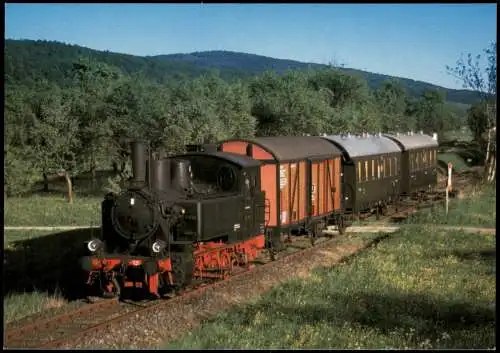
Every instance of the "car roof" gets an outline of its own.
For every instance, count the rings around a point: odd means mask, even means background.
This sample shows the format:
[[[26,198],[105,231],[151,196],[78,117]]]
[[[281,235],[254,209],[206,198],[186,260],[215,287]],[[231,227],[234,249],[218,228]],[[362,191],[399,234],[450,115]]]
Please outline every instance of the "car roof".
[[[312,136],[277,136],[275,137],[258,137],[246,139],[233,139],[222,141],[221,144],[234,141],[242,141],[257,145],[272,155],[275,160],[280,161],[284,161],[301,160],[309,158],[322,157],[341,156],[342,152],[337,148],[320,137]]]
[[[350,159],[362,158],[367,156],[380,155],[392,153],[401,153],[401,149],[396,142],[380,134],[374,135],[349,135],[332,135],[322,136],[322,138],[336,145],[346,153]]]
[[[402,148],[404,150],[412,150],[416,149],[434,147],[438,147],[439,145],[436,139],[431,136],[421,133],[410,133],[403,134],[399,133],[395,134],[384,134],[384,135],[398,143]]]

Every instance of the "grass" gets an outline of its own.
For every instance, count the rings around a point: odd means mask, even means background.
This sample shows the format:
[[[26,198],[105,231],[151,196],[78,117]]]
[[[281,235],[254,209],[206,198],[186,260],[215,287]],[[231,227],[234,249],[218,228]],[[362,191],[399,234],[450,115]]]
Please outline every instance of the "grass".
[[[29,292],[31,293],[14,294],[10,294],[4,297],[4,323],[9,323],[20,319],[24,317],[38,313],[46,310],[58,308],[65,306],[66,302],[60,293],[51,294],[42,292]]]
[[[423,210],[408,219],[406,223],[413,224],[434,224],[453,225],[483,227],[490,227],[494,228],[496,225],[496,190],[495,186],[485,186],[481,188],[475,188],[467,198],[461,200],[457,199],[450,199],[449,206],[449,213],[446,215],[445,205],[440,205],[431,209]]]
[[[175,341],[165,344],[163,348],[193,349],[230,348],[322,348],[352,349],[357,348],[491,348],[495,346],[495,298],[496,278],[495,237],[472,235],[460,232],[443,232],[431,227],[418,231],[406,229],[394,235],[374,248],[355,257],[348,263],[328,269],[316,270],[308,280],[291,280],[267,293],[260,300],[226,313],[222,313]]]
[[[443,166],[447,166],[449,164],[447,163],[452,163],[453,167],[454,172],[460,172],[466,169],[471,165],[458,154],[453,152],[447,152],[445,153],[439,153],[437,156],[438,160]]]
[[[80,197],[76,196],[73,204],[69,204],[62,196],[33,196],[24,198],[9,198],[5,199],[4,226],[87,226],[89,225],[100,226],[100,208],[103,197]]]

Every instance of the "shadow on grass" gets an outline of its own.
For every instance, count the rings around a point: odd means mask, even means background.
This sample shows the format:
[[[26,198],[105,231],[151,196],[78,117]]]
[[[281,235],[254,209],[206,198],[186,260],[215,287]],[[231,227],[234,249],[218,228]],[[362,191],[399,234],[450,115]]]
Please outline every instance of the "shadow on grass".
[[[9,244],[5,249],[3,276],[3,295],[39,291],[51,293],[60,292],[68,301],[83,297],[83,285],[86,278],[79,265],[79,258],[86,254],[85,241],[99,234],[100,230],[96,228],[88,228],[76,230],[61,232],[26,240],[15,241]]]

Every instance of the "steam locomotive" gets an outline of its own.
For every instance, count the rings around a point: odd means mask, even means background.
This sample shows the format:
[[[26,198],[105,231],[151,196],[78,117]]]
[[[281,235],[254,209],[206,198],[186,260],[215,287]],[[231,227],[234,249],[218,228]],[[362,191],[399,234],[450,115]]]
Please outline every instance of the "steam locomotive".
[[[259,162],[248,157],[230,153],[216,152],[190,153],[177,157],[154,159],[151,149],[144,143],[135,141],[132,145],[132,178],[126,191],[118,195],[108,193],[102,203],[102,233],[100,239],[92,239],[86,244],[90,255],[81,258],[81,266],[88,274],[87,284],[100,290],[104,297],[121,296],[124,289],[139,289],[154,297],[159,297],[189,284],[193,277],[205,279],[225,278],[236,265],[244,266],[249,264],[265,246],[264,227],[265,207],[264,194],[260,189]]]

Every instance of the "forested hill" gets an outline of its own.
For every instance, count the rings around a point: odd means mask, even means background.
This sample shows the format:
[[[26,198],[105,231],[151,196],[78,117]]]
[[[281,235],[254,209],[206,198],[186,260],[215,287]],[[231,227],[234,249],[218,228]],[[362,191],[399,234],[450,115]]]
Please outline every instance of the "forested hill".
[[[253,76],[268,71],[274,71],[282,73],[288,70],[299,70],[311,68],[322,68],[326,65],[271,58],[257,55],[224,51],[197,52],[189,54],[176,54],[145,57],[94,50],[80,46],[51,41],[11,40],[6,40],[4,50],[5,83],[29,85],[39,79],[43,78],[57,83],[62,86],[69,82],[72,65],[78,58],[91,56],[98,61],[118,67],[124,72],[129,74],[141,72],[147,77],[156,81],[161,82],[183,78],[196,77],[215,69],[219,70],[220,76],[225,79],[242,78]],[[427,83],[399,77],[409,96],[420,96],[425,90],[436,89],[446,92],[446,101],[467,104],[471,104],[478,100],[478,95],[472,91],[447,89]],[[377,88],[380,83],[393,77],[386,75],[372,73],[353,69],[341,68],[341,70],[360,76],[366,80],[371,88]]]

